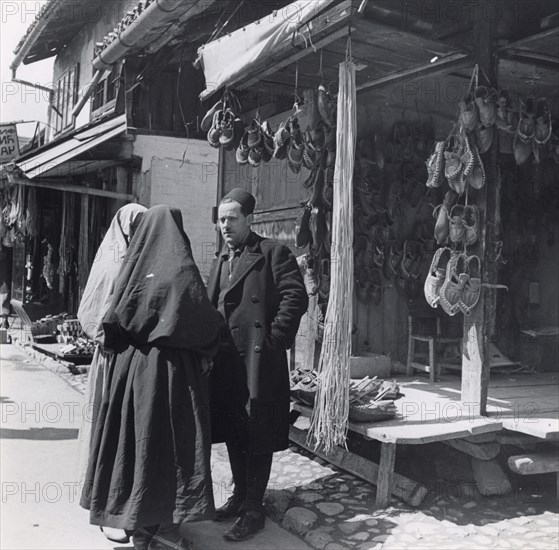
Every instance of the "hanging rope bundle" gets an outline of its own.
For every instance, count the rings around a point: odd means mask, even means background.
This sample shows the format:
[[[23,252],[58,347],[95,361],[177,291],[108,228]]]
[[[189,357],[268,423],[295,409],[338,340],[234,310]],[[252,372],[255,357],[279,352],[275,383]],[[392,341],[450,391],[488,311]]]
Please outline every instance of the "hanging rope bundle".
[[[339,65],[339,85],[337,117],[337,150],[333,191],[333,207],[331,261],[331,279],[330,296],[325,319],[325,329],[319,364],[319,382],[308,436],[309,444],[314,437],[314,448],[322,447],[327,454],[336,445],[345,445],[349,410],[350,365],[352,320],[353,270],[352,244],[353,240],[353,176],[356,139],[356,103],[355,66],[351,60],[350,40],[348,40],[348,51],[345,62]]]

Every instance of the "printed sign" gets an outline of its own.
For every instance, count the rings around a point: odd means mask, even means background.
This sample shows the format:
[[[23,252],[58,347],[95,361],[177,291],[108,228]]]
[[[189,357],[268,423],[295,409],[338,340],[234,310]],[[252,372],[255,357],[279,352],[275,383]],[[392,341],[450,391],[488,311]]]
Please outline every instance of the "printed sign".
[[[11,161],[19,155],[19,147],[17,131],[15,124],[9,124],[5,125],[0,125],[0,164]]]

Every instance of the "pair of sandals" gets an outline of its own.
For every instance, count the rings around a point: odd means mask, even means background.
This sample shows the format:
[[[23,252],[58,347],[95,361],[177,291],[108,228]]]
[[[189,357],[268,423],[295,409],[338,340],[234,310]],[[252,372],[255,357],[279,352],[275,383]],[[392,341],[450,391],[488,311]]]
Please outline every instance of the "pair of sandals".
[[[448,182],[450,188],[459,194],[463,193],[468,185],[475,189],[481,189],[485,184],[485,170],[477,147],[471,144],[470,140],[466,132],[462,129],[458,129],[452,133],[446,143],[444,154],[444,174]]]
[[[462,253],[453,252],[450,248],[445,247],[437,250],[434,256],[424,284],[424,293],[427,303],[433,308],[440,306],[449,316],[453,316],[460,312],[469,317],[479,301],[482,285],[481,278],[481,261],[477,255],[468,256]]]
[[[226,150],[230,150],[235,147],[242,134],[243,126],[241,119],[237,116],[229,106],[223,110],[218,108],[213,114],[212,122],[207,134],[207,140],[210,145],[215,148],[223,147]],[[221,105],[221,101],[219,103],[215,105]]]
[[[273,156],[274,150],[274,135],[268,121],[261,123],[256,117],[245,130],[242,136],[236,151],[236,160],[239,165],[243,165],[248,164],[253,167],[258,167],[262,161],[269,162]]]
[[[282,121],[278,129],[275,133],[273,138],[274,146],[273,157],[280,160],[287,159],[289,168],[295,173],[299,173],[303,165],[303,160],[305,144],[297,117],[290,116],[287,120]]]
[[[552,127],[550,110],[546,98],[540,98],[536,100],[528,97],[525,102],[521,101],[521,105],[519,121],[515,134],[513,142],[513,151],[516,163],[519,165],[524,164],[530,157],[532,153],[536,162],[540,162],[540,147],[546,144],[552,136]]]
[[[475,134],[479,152],[484,153],[490,148],[493,140],[493,127],[498,120],[497,93],[493,88],[484,86],[476,86],[474,90],[468,93],[464,100],[459,102],[459,122],[461,127],[466,131]]]

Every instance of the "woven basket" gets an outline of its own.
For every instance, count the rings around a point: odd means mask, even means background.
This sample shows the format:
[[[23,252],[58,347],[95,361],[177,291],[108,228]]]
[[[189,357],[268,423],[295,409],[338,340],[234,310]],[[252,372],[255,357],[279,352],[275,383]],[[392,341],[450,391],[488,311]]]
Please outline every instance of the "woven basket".
[[[307,406],[312,407],[314,406],[316,395],[316,390],[312,391],[297,388],[291,390],[291,396],[294,400],[298,401]]]
[[[358,405],[350,404],[349,409],[349,420],[355,422],[376,422],[391,419],[396,416],[396,410],[387,410],[386,408],[375,405]]]

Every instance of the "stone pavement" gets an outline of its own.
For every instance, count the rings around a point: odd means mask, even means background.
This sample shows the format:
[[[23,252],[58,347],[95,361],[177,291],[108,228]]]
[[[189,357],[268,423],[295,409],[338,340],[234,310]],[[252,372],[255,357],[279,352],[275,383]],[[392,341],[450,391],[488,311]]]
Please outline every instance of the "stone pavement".
[[[268,520],[266,532],[245,543],[226,543],[221,538],[222,525],[211,522],[188,527],[185,534],[194,543],[195,550],[247,549],[292,550],[310,548],[329,550],[344,549],[367,550],[375,549],[464,548],[559,549],[559,510],[555,501],[555,476],[532,476],[514,483],[515,489],[511,495],[489,498],[481,496],[472,481],[458,475],[449,481],[436,477],[420,480],[428,487],[429,492],[422,505],[415,510],[394,498],[385,510],[375,509],[375,487],[326,463],[305,451],[294,446],[275,456],[272,474],[266,498],[267,515],[278,523]],[[230,494],[230,473],[223,445],[215,445],[212,459],[212,471],[216,501],[223,502]],[[434,460],[442,463],[442,468],[430,468],[428,472],[454,471],[458,469],[456,455],[422,456],[421,452],[403,453],[407,460],[420,464]],[[83,389],[84,377],[69,374],[65,368],[60,369],[52,361],[44,361],[42,366],[55,371],[77,390]],[[86,512],[79,520],[78,531],[87,532],[98,548],[108,548],[105,541],[88,525]],[[45,376],[45,370],[40,368],[35,357],[29,365],[34,381]],[[5,546],[4,514],[2,514],[2,548],[55,548],[55,546]],[[61,515],[55,528],[64,531],[70,527]],[[59,454],[62,468],[67,467],[67,459]],[[4,372],[4,349],[2,345],[2,376]],[[29,458],[21,454],[20,459],[24,461]],[[91,548],[77,545],[71,548]],[[2,456],[8,453],[3,447]]]

